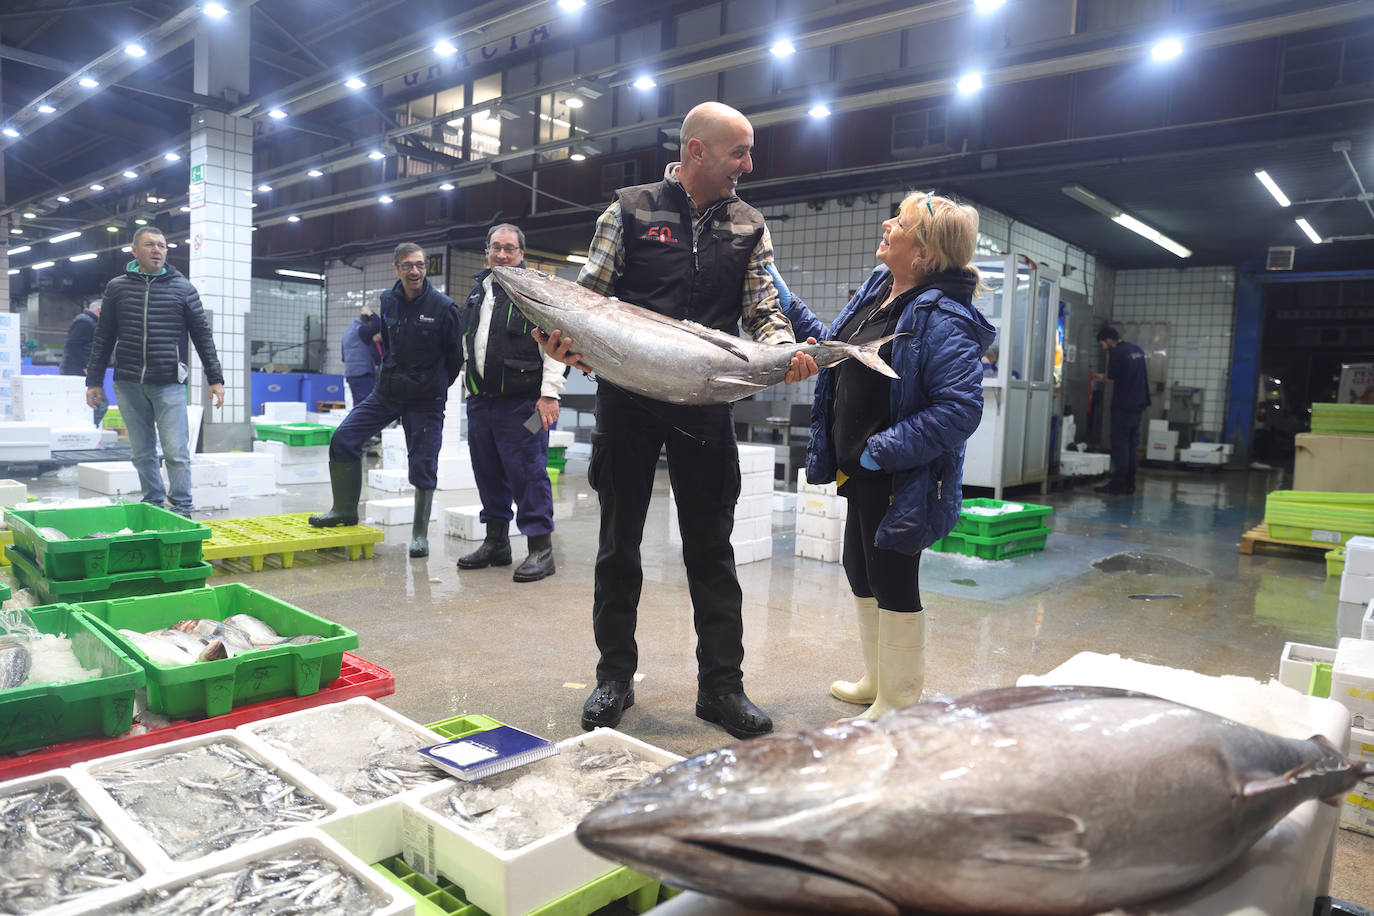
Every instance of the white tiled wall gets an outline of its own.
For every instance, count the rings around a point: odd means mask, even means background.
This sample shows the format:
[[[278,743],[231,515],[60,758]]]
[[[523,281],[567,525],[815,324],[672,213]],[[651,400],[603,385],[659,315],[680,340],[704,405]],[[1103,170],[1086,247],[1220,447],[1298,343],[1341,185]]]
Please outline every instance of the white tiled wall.
[[[1170,323],[1169,385],[1182,385],[1204,389],[1201,431],[1216,438],[1222,431],[1228,391],[1234,321],[1235,271],[1229,267],[1201,267],[1182,269],[1125,270],[1116,272],[1112,316],[1115,321],[1166,321]]]

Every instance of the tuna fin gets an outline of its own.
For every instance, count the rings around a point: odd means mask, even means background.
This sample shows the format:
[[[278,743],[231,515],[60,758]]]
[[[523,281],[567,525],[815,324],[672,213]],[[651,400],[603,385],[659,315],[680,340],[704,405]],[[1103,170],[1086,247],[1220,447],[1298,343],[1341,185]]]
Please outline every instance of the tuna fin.
[[[1061,869],[1079,869],[1089,866],[1091,856],[1081,845],[1084,829],[1082,822],[1072,816],[1035,812],[1017,812],[973,815],[971,826],[978,841],[980,858],[1008,864]]]

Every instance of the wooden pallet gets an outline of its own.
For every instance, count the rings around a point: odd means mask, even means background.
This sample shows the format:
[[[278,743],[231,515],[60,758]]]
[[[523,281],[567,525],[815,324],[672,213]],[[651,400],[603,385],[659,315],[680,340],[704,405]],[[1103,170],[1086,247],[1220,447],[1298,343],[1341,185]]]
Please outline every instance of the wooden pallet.
[[[212,531],[211,538],[204,543],[203,554],[205,560],[248,559],[254,572],[263,571],[266,555],[279,555],[282,568],[292,568],[296,552],[343,548],[349,559],[372,558],[375,544],[384,539],[384,533],[376,528],[360,525],[325,528],[316,528],[308,525],[308,512],[282,515],[211,520],[204,522]]]
[[[1313,556],[1323,555],[1328,551],[1343,546],[1335,543],[1327,545],[1306,541],[1274,538],[1269,536],[1267,524],[1261,523],[1243,534],[1240,543],[1240,553],[1244,555],[1250,555],[1255,553],[1257,545],[1265,545],[1286,548],[1296,548],[1311,552]]]

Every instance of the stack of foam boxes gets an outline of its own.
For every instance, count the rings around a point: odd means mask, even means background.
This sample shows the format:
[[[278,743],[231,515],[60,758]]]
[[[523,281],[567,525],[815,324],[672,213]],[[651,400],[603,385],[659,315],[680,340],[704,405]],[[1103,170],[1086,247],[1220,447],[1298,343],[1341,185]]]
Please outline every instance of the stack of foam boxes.
[[[735,506],[734,526],[731,539],[737,566],[772,558],[772,507],[774,451],[772,447],[740,444],[738,448],[741,474],[741,492]],[[674,546],[681,546],[682,542],[679,527],[675,494],[669,486],[669,540]]]
[[[101,447],[101,431],[94,426],[93,415],[85,400],[86,394],[84,379],[78,376],[65,376],[52,374],[36,375],[20,375],[11,377],[12,410],[14,419],[19,422],[44,424],[48,427],[50,448],[54,451],[87,450]]]
[[[191,461],[191,496],[194,509],[203,511],[216,510],[227,510],[231,507],[230,476],[229,469],[225,464],[202,455],[193,455]],[[164,465],[162,472],[165,484],[170,487],[170,481]]]
[[[227,496],[232,500],[273,495],[278,492],[276,482],[276,457],[268,451],[235,452],[204,453],[198,457],[221,464],[227,471]]]
[[[1362,639],[1374,641],[1374,537],[1359,536],[1348,539],[1345,548],[1345,565],[1341,577],[1337,621],[1339,634],[1358,633]]]
[[[0,312],[0,422],[13,421],[12,406],[12,379],[19,374],[22,354],[20,317],[18,313]]]
[[[805,469],[799,469],[797,476],[795,555],[831,563],[841,561],[847,505],[845,500],[837,494],[837,483],[813,484],[808,482]]]
[[[278,486],[287,486],[310,483],[328,483],[330,479],[329,472],[329,448],[328,444],[296,446],[273,440],[255,440],[253,444],[254,452],[270,455],[273,462],[273,477]]]
[[[465,409],[463,383],[460,375],[459,381],[449,388],[448,400],[446,404],[442,443],[438,459],[437,490],[465,490],[477,488],[468,447],[464,433]]]
[[[1147,440],[1145,444],[1145,456],[1146,460],[1174,463],[1177,459],[1179,431],[1171,430],[1166,419],[1151,419],[1148,423]]]

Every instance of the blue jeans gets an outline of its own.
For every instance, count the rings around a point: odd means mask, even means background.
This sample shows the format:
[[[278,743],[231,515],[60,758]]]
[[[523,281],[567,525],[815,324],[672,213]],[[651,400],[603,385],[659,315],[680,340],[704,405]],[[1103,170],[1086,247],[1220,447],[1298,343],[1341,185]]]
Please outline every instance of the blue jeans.
[[[142,501],[161,506],[165,499],[172,510],[185,514],[192,510],[190,461],[186,387],[182,384],[154,384],[115,380],[114,386],[121,415],[129,434],[133,463],[139,475],[142,491]],[[159,437],[168,472],[170,494],[165,490],[156,452]]]

